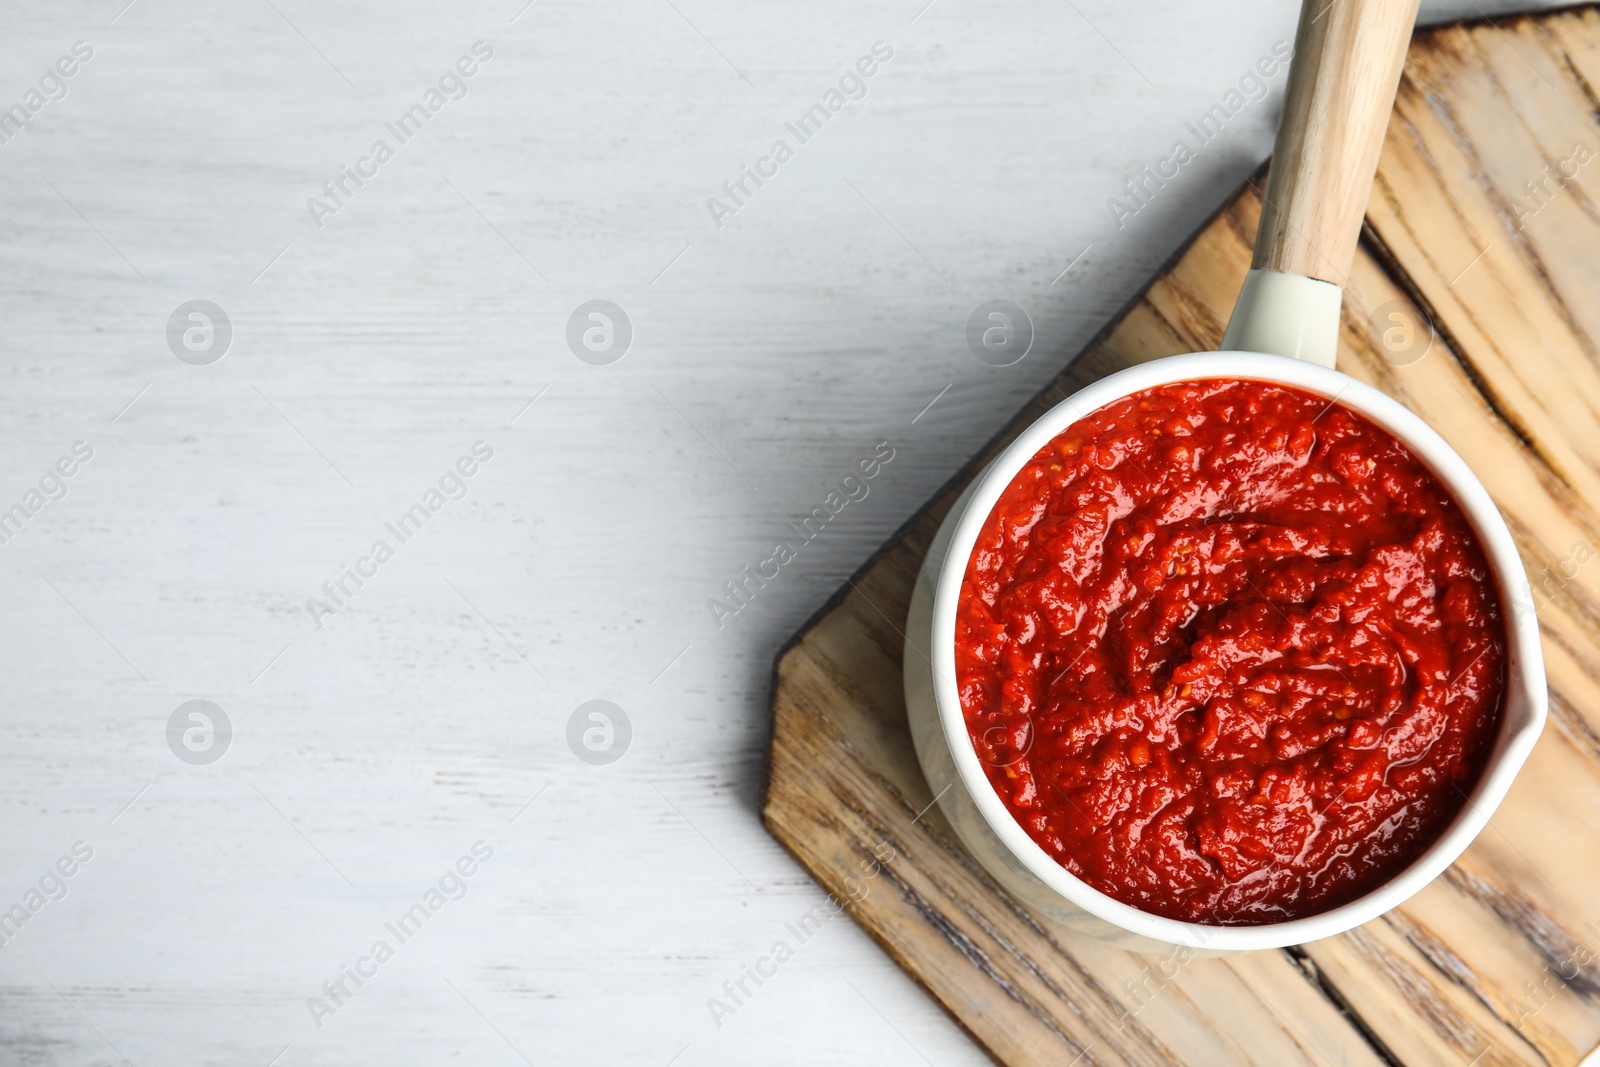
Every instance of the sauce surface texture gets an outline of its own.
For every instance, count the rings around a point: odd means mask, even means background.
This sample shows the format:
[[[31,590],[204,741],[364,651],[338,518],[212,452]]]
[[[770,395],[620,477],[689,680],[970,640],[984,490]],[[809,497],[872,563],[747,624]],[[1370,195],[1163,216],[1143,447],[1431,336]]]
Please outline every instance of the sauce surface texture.
[[[1070,872],[1120,902],[1169,918],[1219,925],[1252,925],[1305,917],[1355,899],[1399,871],[1437,838],[1471,789],[1499,721],[1505,653],[1499,598],[1477,539],[1445,487],[1403,445],[1365,418],[1324,398],[1267,382],[1220,380],[1177,383],[1133,394],[1076,422],[1037,453],[1005,489],[981,530],[962,587],[956,623],[957,679],[969,733],[996,791],[1027,833]]]

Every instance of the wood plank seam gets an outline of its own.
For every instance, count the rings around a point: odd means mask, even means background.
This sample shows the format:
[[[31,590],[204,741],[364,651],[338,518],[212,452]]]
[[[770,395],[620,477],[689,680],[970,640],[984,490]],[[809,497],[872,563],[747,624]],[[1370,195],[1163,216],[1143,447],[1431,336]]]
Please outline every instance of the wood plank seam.
[[[1382,1039],[1352,1007],[1335,984],[1328,982],[1315,963],[1299,945],[1283,950],[1307,979],[1350,1023],[1372,1047],[1387,1067],[1405,1067],[1402,1061],[1392,1053]]]

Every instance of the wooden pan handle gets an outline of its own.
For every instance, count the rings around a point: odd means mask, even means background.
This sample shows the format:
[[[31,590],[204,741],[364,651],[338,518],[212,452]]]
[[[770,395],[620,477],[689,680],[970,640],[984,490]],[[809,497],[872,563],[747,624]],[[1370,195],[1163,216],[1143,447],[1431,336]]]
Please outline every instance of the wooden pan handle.
[[[1343,286],[1350,267],[1418,7],[1418,0],[1303,0],[1284,109],[1277,135],[1254,252],[1253,268],[1306,276]]]

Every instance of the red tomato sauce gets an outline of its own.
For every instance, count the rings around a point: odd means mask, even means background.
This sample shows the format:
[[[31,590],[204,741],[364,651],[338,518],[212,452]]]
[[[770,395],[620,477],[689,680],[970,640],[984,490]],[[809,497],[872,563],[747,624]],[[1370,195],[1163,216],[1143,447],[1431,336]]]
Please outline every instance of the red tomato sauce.
[[[1477,539],[1445,487],[1401,443],[1363,417],[1320,396],[1265,382],[1218,380],[1163,385],[1117,401],[1074,424],[1038,452],[1005,489],[981,530],[962,587],[956,623],[957,681],[970,735],[995,790],[1028,834],[1071,873],[1120,902],[1169,918],[1218,925],[1253,925],[1304,917],[1355,899],[1397,873],[1437,838],[1465,802],[1495,733],[1504,683],[1505,642],[1499,598]]]

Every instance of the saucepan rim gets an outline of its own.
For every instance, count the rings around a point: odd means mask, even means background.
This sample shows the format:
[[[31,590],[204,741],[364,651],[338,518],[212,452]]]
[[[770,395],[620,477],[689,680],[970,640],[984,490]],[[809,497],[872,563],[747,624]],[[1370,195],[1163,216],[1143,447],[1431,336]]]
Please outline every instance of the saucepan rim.
[[[1354,928],[1397,906],[1445,870],[1487,824],[1537,740],[1547,715],[1547,697],[1536,615],[1521,558],[1503,519],[1487,492],[1458,454],[1422,419],[1384,393],[1337,371],[1304,361],[1259,353],[1219,351],[1168,357],[1130,367],[1087,386],[1048,411],[1000,453],[980,475],[954,527],[934,591],[930,653],[935,701],[942,732],[960,779],[983,819],[1011,855],[1049,888],[1075,906],[1123,930],[1169,944],[1213,951],[1277,948],[1326,937]],[[1129,906],[1096,890],[1061,866],[1024,831],[991,785],[969,735],[955,680],[955,620],[961,587],[977,536],[1000,494],[1037,451],[1072,424],[1109,403],[1146,388],[1183,381],[1221,378],[1274,382],[1309,391],[1358,412],[1402,441],[1447,487],[1480,540],[1500,593],[1507,645],[1506,684],[1497,736],[1469,799],[1447,829],[1407,867],[1360,898],[1318,914],[1284,922],[1247,926],[1221,926],[1173,920]]]

